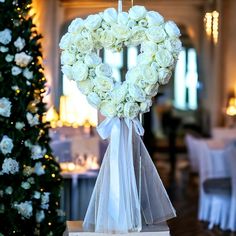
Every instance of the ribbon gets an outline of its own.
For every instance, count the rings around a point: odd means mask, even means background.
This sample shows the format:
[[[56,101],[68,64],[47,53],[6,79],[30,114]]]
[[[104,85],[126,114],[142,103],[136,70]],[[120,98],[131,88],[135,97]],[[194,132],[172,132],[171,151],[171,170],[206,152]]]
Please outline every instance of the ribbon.
[[[124,233],[141,231],[142,227],[141,216],[141,211],[146,224],[154,224],[175,217],[175,211],[170,201],[156,169],[150,157],[140,136],[144,135],[144,129],[138,119],[131,119],[114,117],[105,119],[97,128],[97,130],[102,139],[110,138],[110,142],[104,157],[89,205],[86,214],[83,224],[84,231],[94,231],[100,233]]]
[[[102,139],[106,139],[110,137],[110,161],[110,177],[108,210],[111,217],[117,222],[119,222],[119,218],[121,214],[120,204],[122,200],[122,194],[127,195],[129,204],[133,205],[130,209],[137,209],[140,215],[140,216],[137,216],[137,212],[130,211],[128,214],[130,216],[128,220],[133,229],[136,228],[139,232],[141,229],[141,222],[140,201],[140,194],[138,194],[133,164],[133,129],[139,136],[144,134],[144,130],[140,122],[137,118],[135,119],[120,119],[115,117],[105,119],[97,128],[97,130]],[[126,183],[122,183],[120,179],[120,168],[127,169],[127,176]],[[122,155],[126,155],[126,167],[124,164],[122,165],[119,159],[122,158]],[[121,188],[125,189],[123,184],[127,184],[128,193],[121,191]],[[138,220],[133,220],[138,217]]]

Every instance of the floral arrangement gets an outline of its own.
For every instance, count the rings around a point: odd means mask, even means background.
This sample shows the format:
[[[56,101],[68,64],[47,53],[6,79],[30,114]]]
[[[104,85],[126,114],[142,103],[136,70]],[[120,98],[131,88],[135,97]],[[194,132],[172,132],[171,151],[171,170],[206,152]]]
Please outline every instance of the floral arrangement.
[[[80,18],[74,19],[68,28],[68,32],[60,40],[62,71],[68,79],[76,81],[78,87],[81,92],[86,95],[89,103],[98,109],[105,117],[126,117],[131,119],[135,118],[138,114],[148,112],[152,102],[152,97],[156,95],[158,90],[159,85],[165,84],[169,81],[179,53],[182,47],[181,41],[179,40],[180,32],[176,24],[172,21],[165,22],[163,17],[158,12],[152,11],[148,11],[142,6],[134,6],[127,12],[118,13],[115,8],[110,8],[98,14],[90,15],[84,20]],[[115,81],[112,75],[112,69],[109,65],[102,63],[102,59],[97,54],[98,50],[103,48],[115,51],[121,51],[123,47],[137,46],[141,45],[141,52],[138,56],[137,65],[128,71],[124,82]]]

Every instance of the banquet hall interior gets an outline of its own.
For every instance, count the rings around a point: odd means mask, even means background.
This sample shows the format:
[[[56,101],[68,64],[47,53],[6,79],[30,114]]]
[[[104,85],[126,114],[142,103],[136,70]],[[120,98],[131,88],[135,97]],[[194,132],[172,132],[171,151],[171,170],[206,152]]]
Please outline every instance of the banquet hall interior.
[[[236,86],[236,0],[137,0],[129,1],[123,0],[122,4],[123,10],[127,11],[133,5],[143,5],[149,10],[157,11],[167,20],[173,20],[178,26],[181,33],[182,49],[179,55],[177,63],[169,83],[159,88],[157,95],[153,98],[150,112],[141,115],[140,119],[145,131],[143,138],[144,143],[156,167],[176,211],[177,217],[168,221],[171,236],[190,236],[235,235],[236,227]],[[97,13],[111,7],[117,8],[118,2],[114,0],[33,0],[33,7],[34,21],[42,37],[41,41],[42,49],[44,73],[47,80],[44,102],[48,105],[44,120],[50,123],[50,145],[54,155],[60,164],[63,181],[63,187],[61,191],[61,206],[68,221],[83,220],[85,215],[108,142],[100,138],[96,130],[97,125],[105,118],[87,102],[86,98],[78,89],[74,81],[70,81],[61,71],[59,42],[61,38],[67,31],[68,27],[72,20],[78,17],[85,18],[89,15]],[[103,61],[112,67],[113,75],[117,81],[123,81],[127,70],[136,65],[140,47],[128,47],[116,53],[106,49],[101,50]]]

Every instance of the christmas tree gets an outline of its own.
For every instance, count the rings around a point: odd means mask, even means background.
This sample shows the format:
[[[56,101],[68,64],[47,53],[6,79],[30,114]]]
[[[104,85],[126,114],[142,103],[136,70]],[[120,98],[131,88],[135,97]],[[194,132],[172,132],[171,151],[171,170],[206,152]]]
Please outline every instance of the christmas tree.
[[[64,230],[63,214],[59,209],[60,193],[62,180],[59,166],[52,155],[49,145],[49,124],[43,123],[42,119],[45,112],[45,104],[43,101],[46,79],[43,74],[42,61],[41,46],[39,41],[41,37],[37,32],[36,27],[33,23],[32,18],[29,14],[31,7],[31,0],[0,0],[0,235],[8,236],[11,235],[40,235],[44,236],[49,235],[61,235]]]

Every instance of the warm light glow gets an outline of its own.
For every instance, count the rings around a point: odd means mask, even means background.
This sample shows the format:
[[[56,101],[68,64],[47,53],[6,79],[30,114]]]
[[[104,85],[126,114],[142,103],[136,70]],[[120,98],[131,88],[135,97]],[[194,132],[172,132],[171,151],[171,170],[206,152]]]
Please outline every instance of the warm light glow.
[[[205,30],[208,37],[211,38],[211,36],[212,36],[214,44],[216,44],[218,42],[219,28],[219,13],[218,11],[214,11],[212,12],[206,12],[204,19],[205,25]]]
[[[85,158],[84,156],[80,156],[80,163],[68,162],[62,162],[60,163],[60,167],[62,171],[62,172],[66,173],[67,172],[74,172],[83,173],[89,170],[98,170],[100,167],[99,160],[97,156],[91,155],[89,155]]]
[[[67,167],[69,171],[71,171],[75,170],[75,164],[71,162],[72,163],[68,163]]]
[[[64,75],[63,82],[63,91],[66,96],[62,96],[65,97],[62,101],[62,109],[66,110],[66,115],[60,108],[60,113],[62,112],[63,113],[61,119],[61,120],[65,122],[65,125],[74,126],[78,125],[82,127],[87,119],[90,124],[90,125],[94,127],[97,125],[98,121],[97,110],[90,105],[87,100],[85,95],[82,94],[78,89],[75,81],[72,81],[68,80]]]
[[[236,98],[235,97],[231,97],[233,98],[230,98],[228,107],[226,109],[226,114],[230,116],[235,116],[236,114]]]
[[[212,13],[210,12],[206,12],[204,20],[205,22],[205,30],[208,37],[210,37],[212,32]]]
[[[219,15],[220,14],[216,11],[213,11],[212,14],[213,19],[212,28],[213,42],[216,44],[218,41],[218,33],[219,35],[218,31]]]

